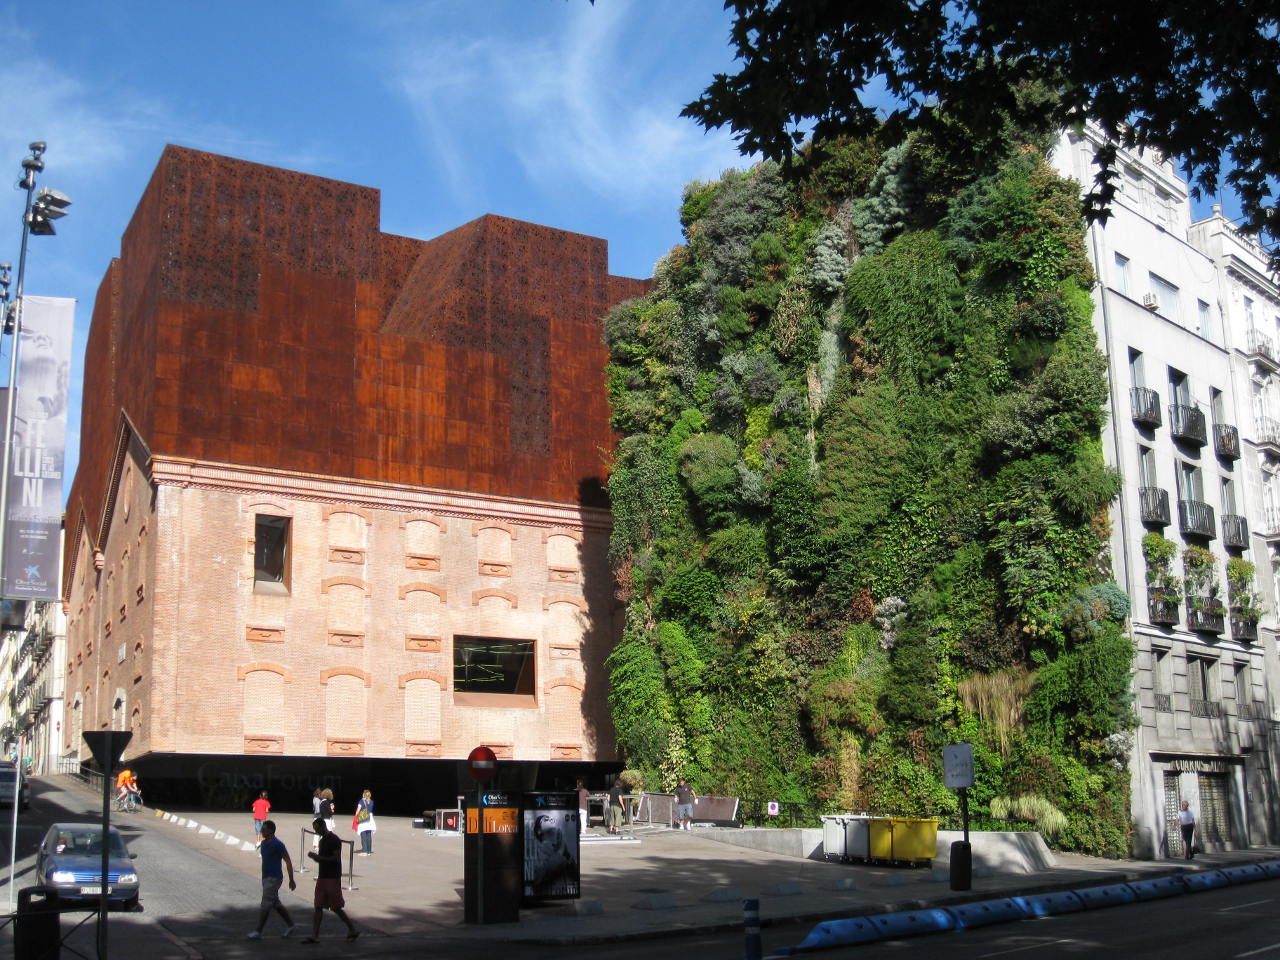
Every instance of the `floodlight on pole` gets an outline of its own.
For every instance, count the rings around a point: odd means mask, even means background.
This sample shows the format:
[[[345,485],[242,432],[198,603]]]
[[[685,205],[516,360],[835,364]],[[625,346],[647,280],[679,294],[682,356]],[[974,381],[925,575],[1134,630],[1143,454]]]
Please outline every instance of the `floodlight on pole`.
[[[3,334],[11,334],[9,375],[3,432],[4,442],[0,465],[0,595],[8,591],[4,576],[6,530],[8,519],[8,496],[18,369],[17,363],[20,344],[23,288],[28,241],[31,234],[54,235],[52,221],[64,216],[71,202],[65,195],[46,188],[36,192],[36,175],[44,170],[43,156],[47,148],[46,141],[34,141],[29,144],[30,153],[22,162],[23,175],[16,185],[26,193],[16,284],[12,303],[6,303],[3,309]],[[9,876],[10,904],[12,910],[14,900],[18,802],[22,784],[23,770],[20,756],[15,766],[14,800],[12,810]],[[7,301],[9,281],[9,265],[0,265],[0,289]],[[18,661],[16,656],[13,660],[15,689]],[[101,937],[105,938],[105,926],[100,924],[103,930]]]

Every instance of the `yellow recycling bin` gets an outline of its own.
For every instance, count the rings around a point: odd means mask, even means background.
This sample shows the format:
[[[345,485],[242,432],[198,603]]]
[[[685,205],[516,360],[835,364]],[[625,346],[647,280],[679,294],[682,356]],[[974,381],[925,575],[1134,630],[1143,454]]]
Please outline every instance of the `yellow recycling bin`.
[[[915,863],[930,862],[934,859],[936,852],[938,822],[936,818],[898,817],[892,819],[892,859]]]
[[[869,846],[868,853],[870,859],[888,861],[894,859],[893,852],[894,818],[882,817],[874,817],[868,819]]]
[[[936,818],[900,817],[881,817],[868,819],[869,847],[868,853],[871,860],[918,865],[931,863],[936,854],[937,830],[938,822]]]

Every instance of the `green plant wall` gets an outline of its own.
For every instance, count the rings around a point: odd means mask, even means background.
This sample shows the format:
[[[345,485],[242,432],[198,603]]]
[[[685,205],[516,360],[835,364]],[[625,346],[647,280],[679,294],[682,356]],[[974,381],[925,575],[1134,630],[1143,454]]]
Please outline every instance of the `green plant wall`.
[[[1130,727],[1128,597],[1106,581],[1107,509],[1119,482],[1101,461],[1107,378],[1090,323],[1092,285],[1076,184],[1058,178],[1036,147],[1017,142],[966,179],[929,162],[930,144],[921,136],[887,147],[872,139],[813,145],[791,170],[769,163],[686,188],[681,214],[687,240],[659,263],[650,295],[617,307],[605,321],[614,425],[621,434],[609,488],[616,520],[610,553],[626,608],[625,635],[609,661],[615,723],[628,766],[665,787],[686,775],[700,792],[917,814],[952,814],[956,797],[941,784],[940,747],[955,740],[974,741],[979,765],[978,811],[994,797],[1007,809],[1056,810],[1054,844],[1101,854],[1123,854],[1128,837],[1126,738]],[[959,692],[968,679],[1012,669],[1027,682],[990,684],[972,707]]]

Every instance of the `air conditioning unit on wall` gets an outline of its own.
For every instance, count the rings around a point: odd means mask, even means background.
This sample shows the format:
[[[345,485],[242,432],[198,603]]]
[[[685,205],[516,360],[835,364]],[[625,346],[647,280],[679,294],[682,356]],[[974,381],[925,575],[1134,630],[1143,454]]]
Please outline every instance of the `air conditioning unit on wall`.
[[[1143,295],[1142,302],[1143,306],[1148,309],[1153,311],[1157,309],[1159,305],[1156,295],[1149,293]]]

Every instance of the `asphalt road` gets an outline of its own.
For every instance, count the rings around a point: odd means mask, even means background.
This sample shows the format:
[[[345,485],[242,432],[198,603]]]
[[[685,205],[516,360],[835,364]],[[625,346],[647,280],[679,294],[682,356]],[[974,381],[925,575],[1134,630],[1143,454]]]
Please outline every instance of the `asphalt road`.
[[[810,956],[867,960],[911,956],[969,960],[1072,957],[1172,958],[1176,960],[1244,960],[1252,958],[1280,958],[1280,880],[1241,885],[1154,901],[974,929],[823,951]],[[791,945],[765,931],[769,948]]]

